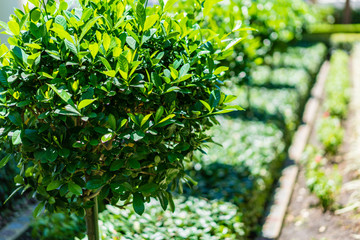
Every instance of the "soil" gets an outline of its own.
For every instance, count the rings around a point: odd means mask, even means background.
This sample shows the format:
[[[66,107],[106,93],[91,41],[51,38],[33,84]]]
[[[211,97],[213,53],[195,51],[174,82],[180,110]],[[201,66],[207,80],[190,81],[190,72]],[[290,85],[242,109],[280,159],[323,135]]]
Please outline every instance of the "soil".
[[[344,214],[336,214],[331,211],[324,212],[322,208],[319,204],[319,200],[307,190],[304,169],[300,169],[299,175],[294,190],[291,201],[289,205],[287,213],[279,240],[345,240],[360,239],[360,213],[355,211]],[[348,115],[348,119],[343,123],[346,131],[343,144],[337,156],[331,158],[329,162],[334,162],[338,163],[338,168],[343,178],[343,182],[342,186],[355,178],[354,173],[348,171],[348,167],[351,163],[351,159],[344,157],[353,148],[354,136],[354,121],[359,119],[353,119],[359,108],[350,108]],[[336,200],[339,208],[345,207],[351,194],[342,188]],[[315,135],[314,130],[310,139],[311,144],[319,146]],[[318,118],[322,116],[323,112],[319,112]],[[360,154],[357,150],[359,160]],[[352,97],[357,97],[355,93]],[[329,163],[329,169],[332,163]]]

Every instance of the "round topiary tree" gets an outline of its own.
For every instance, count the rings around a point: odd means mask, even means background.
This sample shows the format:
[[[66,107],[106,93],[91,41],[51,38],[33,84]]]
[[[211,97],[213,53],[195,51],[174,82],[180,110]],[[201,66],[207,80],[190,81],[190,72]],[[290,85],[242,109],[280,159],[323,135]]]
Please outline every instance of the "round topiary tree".
[[[184,173],[184,161],[191,160],[192,151],[201,149],[201,143],[211,140],[205,131],[218,121],[213,116],[240,108],[226,105],[235,96],[227,96],[219,90],[219,77],[227,67],[216,67],[218,59],[224,58],[239,40],[227,41],[210,32],[205,33],[212,39],[202,39],[205,31],[194,24],[184,15],[171,15],[166,13],[176,1],[172,0],[149,8],[144,0],[135,1],[117,0],[80,0],[81,7],[70,11],[65,0],[56,1],[29,0],[35,7],[24,6],[24,11],[16,9],[8,24],[0,24],[10,36],[9,41],[11,48],[1,45],[0,50],[1,117],[2,123],[0,134],[2,143],[7,145],[7,154],[0,162],[0,168],[13,158],[17,161],[21,172],[15,179],[19,190],[32,191],[40,203],[33,214],[38,216],[44,208],[51,212],[74,212],[86,216],[89,239],[98,239],[97,214],[97,198],[120,207],[131,203],[138,214],[144,213],[144,203],[155,197],[165,210],[168,205],[174,209],[171,191],[178,188],[181,192],[183,181],[193,181]]]

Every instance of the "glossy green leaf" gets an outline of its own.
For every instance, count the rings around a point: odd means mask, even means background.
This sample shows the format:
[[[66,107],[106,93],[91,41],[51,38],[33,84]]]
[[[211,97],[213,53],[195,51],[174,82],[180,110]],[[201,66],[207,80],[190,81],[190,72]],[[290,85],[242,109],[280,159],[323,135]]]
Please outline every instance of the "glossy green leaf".
[[[126,58],[122,55],[120,55],[119,60],[119,65],[120,67],[119,71],[122,77],[126,80],[128,79],[129,64]]]
[[[159,121],[162,116],[164,112],[164,107],[162,106],[160,106],[158,110],[156,112],[155,117],[155,121],[156,123],[159,122]]]
[[[39,217],[39,216],[42,212],[44,210],[45,204],[44,202],[40,202],[34,210],[33,213],[33,217],[35,218]]]
[[[46,189],[47,191],[51,191],[59,188],[62,184],[62,182],[58,180],[55,180],[53,181],[48,185]]]
[[[92,43],[89,45],[89,49],[91,54],[93,58],[94,60],[99,51],[99,47],[98,43]]]
[[[100,178],[94,178],[90,180],[86,183],[86,188],[90,190],[93,190],[98,189],[104,185],[104,183],[102,179]]]
[[[8,22],[8,26],[11,32],[15,35],[19,35],[20,33],[20,29],[19,24],[15,21],[13,20]]]
[[[75,44],[73,39],[69,33],[65,30],[64,30],[63,26],[62,26],[58,24],[54,23],[54,27],[50,30],[52,31],[56,33],[57,33],[57,34],[60,38],[65,40],[65,39],[69,41],[70,43]]]
[[[116,171],[123,167],[124,165],[124,160],[117,160],[113,162],[112,163],[110,166],[110,171]]]
[[[152,115],[153,114],[149,114],[145,116],[142,120],[140,125],[143,126],[149,119]]]
[[[9,196],[4,202],[3,204],[5,205],[17,192],[23,188],[23,186],[19,186],[21,187],[16,188]]]
[[[105,143],[109,141],[113,138],[113,134],[112,133],[108,133],[108,134],[103,135],[101,138],[102,143]]]
[[[183,65],[179,71],[179,78],[180,78],[186,75],[188,72],[190,68],[190,64],[187,63]]]
[[[111,129],[115,131],[116,129],[116,119],[114,115],[113,114],[109,114],[108,117],[107,123],[108,123]]]
[[[47,84],[63,101],[69,104],[75,108],[76,110],[76,108],[72,100],[71,99],[71,94],[70,94],[64,90],[62,89],[58,89],[54,86],[56,85],[48,84]]]
[[[98,16],[98,17],[93,18],[87,22],[83,29],[82,28],[82,32],[80,36],[79,41],[80,42],[88,32],[96,23],[101,17],[102,16]]]
[[[148,193],[152,193],[156,191],[159,187],[156,183],[147,183],[147,184],[140,186],[138,190],[139,192]]]
[[[22,143],[21,134],[21,130],[17,130],[13,132],[12,139],[12,144],[14,145],[18,145]]]
[[[204,16],[208,16],[209,15],[212,8],[214,4],[218,3],[219,2],[223,0],[205,0],[204,5],[204,7],[203,12]]]
[[[214,72],[214,75],[217,75],[228,70],[229,68],[230,67],[220,66],[222,67],[218,67]]]
[[[138,193],[134,193],[133,196],[133,208],[136,213],[140,215],[142,215],[144,213],[145,209],[144,200],[142,194]]]
[[[70,51],[76,55],[78,54],[78,50],[74,43],[65,39],[64,42],[65,42],[65,46],[69,49],[70,49]]]
[[[82,194],[82,188],[78,185],[73,182],[69,182],[68,185],[68,187],[69,191],[75,195],[77,195],[77,196]]]
[[[168,12],[172,7],[178,0],[168,0],[165,5],[164,9],[163,10],[164,12]]]
[[[83,107],[84,108],[88,106],[93,103],[93,102],[97,100],[98,99],[87,99],[83,100],[79,103],[78,108],[80,111]]]
[[[154,26],[154,25],[159,19],[159,15],[155,14],[154,15],[148,16],[145,21],[143,29],[143,31],[147,31],[149,29]]]
[[[55,23],[56,23],[62,26],[64,29],[65,31],[67,28],[67,23],[65,17],[61,15],[59,15],[55,17]]]
[[[108,51],[110,46],[111,40],[110,36],[106,33],[104,33],[103,36],[103,45],[106,52]]]
[[[113,70],[112,69],[111,65],[110,64],[106,58],[102,57],[100,57],[100,59],[104,65],[107,69],[109,71]]]
[[[206,109],[210,112],[212,112],[212,109],[210,105],[206,102],[202,100],[199,101],[206,107]]]
[[[7,154],[5,157],[4,156],[0,162],[0,168],[3,168],[8,162],[11,158],[11,154]]]
[[[116,75],[116,71],[112,70],[111,71],[107,71],[101,72],[104,74],[110,77],[115,77]]]
[[[226,51],[231,48],[235,46],[239,43],[245,39],[243,38],[236,38],[238,39],[233,39],[226,47],[223,51]]]
[[[144,27],[144,25],[146,18],[146,12],[144,6],[140,3],[139,2],[136,6],[136,14],[138,22],[140,26]]]
[[[137,42],[133,37],[127,37],[126,40],[126,42],[129,46],[131,48],[134,50],[136,50],[136,46]]]
[[[9,114],[8,117],[10,121],[14,124],[19,127],[21,127],[23,123],[22,118],[20,114],[21,113],[15,112],[13,112]]]
[[[30,13],[30,17],[33,22],[38,22],[40,18],[41,14],[41,13],[40,9],[36,8],[34,8]]]

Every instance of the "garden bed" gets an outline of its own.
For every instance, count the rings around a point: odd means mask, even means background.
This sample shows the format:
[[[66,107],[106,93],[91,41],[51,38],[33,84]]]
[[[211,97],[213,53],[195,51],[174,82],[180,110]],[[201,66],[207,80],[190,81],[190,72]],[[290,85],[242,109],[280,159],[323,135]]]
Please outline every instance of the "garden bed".
[[[336,110],[340,109],[343,111],[328,111],[332,104],[327,104],[333,97],[331,93],[331,87],[327,87],[326,91],[325,102],[317,116],[317,120],[316,129],[313,130],[309,143],[316,147],[308,147],[303,158],[303,164],[295,188],[281,235],[279,240],[322,239],[326,240],[345,239],[359,239],[360,229],[358,223],[359,218],[357,213],[350,208],[347,212],[344,210],[352,196],[350,191],[346,191],[346,187],[356,176],[352,166],[354,159],[360,157],[358,150],[354,151],[354,144],[359,137],[357,127],[359,119],[359,101],[358,88],[360,79],[357,74],[353,74],[353,83],[354,83],[351,106],[349,112],[344,115],[343,112],[347,113],[347,107],[341,106],[344,101],[337,95],[336,99],[338,103]],[[343,117],[348,116],[342,123],[345,129],[344,142],[340,148],[334,147],[339,143],[322,140],[321,135],[325,134],[320,122],[325,122],[333,116]],[[337,90],[340,92],[347,92],[340,86],[345,86],[349,84],[342,84],[346,75],[346,67],[342,67],[338,62],[331,65],[333,73],[329,75],[327,86],[334,80],[330,79],[335,75],[334,71],[341,72],[345,72],[336,78],[337,84]],[[356,53],[352,66],[356,67],[359,62],[359,53]],[[333,137],[328,136],[324,139],[336,139]],[[334,131],[336,135],[342,129]]]

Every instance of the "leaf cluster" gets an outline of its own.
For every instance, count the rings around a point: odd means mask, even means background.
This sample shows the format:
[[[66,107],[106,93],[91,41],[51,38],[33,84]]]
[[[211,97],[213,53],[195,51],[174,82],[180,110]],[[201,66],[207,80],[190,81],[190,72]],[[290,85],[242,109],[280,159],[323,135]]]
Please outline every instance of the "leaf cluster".
[[[172,15],[167,13],[175,1],[161,2],[150,9],[145,1],[99,0],[81,0],[81,7],[70,10],[66,2],[30,0],[35,7],[24,6],[24,11],[17,9],[7,24],[0,24],[9,35],[10,50],[3,44],[0,48],[0,61],[2,65],[0,71],[1,105],[0,116],[3,122],[0,136],[2,142],[12,146],[0,163],[3,167],[11,156],[17,160],[22,173],[15,179],[19,190],[32,190],[40,203],[34,214],[39,215],[44,206],[50,211],[69,210],[84,214],[84,208],[90,207],[95,196],[112,204],[122,200],[128,204],[132,203],[136,212],[140,214],[144,211],[144,202],[149,202],[151,197],[158,199],[165,210],[169,204],[174,209],[172,196],[168,187],[171,182],[174,189],[185,176],[183,162],[191,159],[192,151],[201,148],[202,143],[211,139],[204,131],[216,123],[215,115],[241,109],[235,106],[226,106],[235,97],[226,95],[219,90],[221,83],[220,76],[226,68],[217,66],[218,61],[232,46],[224,45],[219,36],[206,34],[207,30],[202,29],[184,14]]]

